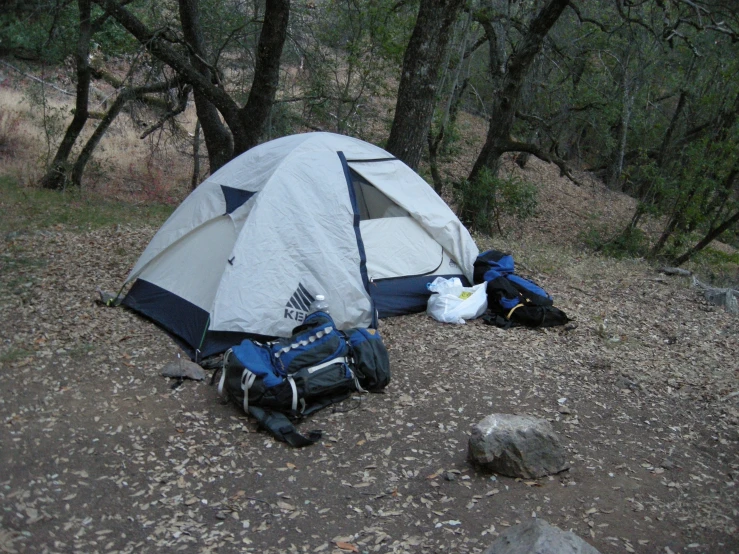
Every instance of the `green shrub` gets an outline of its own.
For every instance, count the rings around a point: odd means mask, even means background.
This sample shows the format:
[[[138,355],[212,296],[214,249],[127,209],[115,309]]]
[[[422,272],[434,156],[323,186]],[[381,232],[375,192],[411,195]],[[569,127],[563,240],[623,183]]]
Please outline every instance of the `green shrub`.
[[[617,235],[607,237],[605,230],[596,227],[592,227],[582,234],[580,238],[587,247],[597,252],[601,252],[607,256],[619,259],[624,258],[638,258],[646,256],[649,246],[649,239],[641,229],[629,227]]]
[[[505,177],[498,177],[487,169],[483,169],[475,182],[464,181],[458,185],[456,199],[459,204],[461,218],[466,225],[482,232],[492,232],[494,227],[502,234],[501,217],[506,214],[522,221],[535,215],[538,204],[538,189],[536,185],[513,175]]]

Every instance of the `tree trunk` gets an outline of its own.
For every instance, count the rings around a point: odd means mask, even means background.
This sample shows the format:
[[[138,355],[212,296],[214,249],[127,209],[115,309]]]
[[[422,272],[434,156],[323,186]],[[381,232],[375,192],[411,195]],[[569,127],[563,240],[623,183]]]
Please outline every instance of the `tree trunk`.
[[[428,145],[429,163],[434,189],[437,194],[442,195],[444,185],[439,168],[439,158],[448,146],[447,129],[453,129],[455,125],[462,98],[469,82],[469,77],[462,79],[462,74],[464,67],[469,68],[468,57],[470,53],[468,49],[469,31],[472,21],[472,17],[470,13],[463,25],[459,50],[459,59],[450,80],[448,97],[436,131],[430,128],[427,139]]]
[[[448,44],[451,30],[463,3],[462,0],[422,0],[413,32],[405,52],[394,117],[386,149],[414,169],[418,168],[424,143],[427,139],[435,106],[440,70]]]
[[[234,136],[235,150],[234,154],[239,154],[257,145],[269,119],[279,83],[279,73],[282,50],[287,36],[290,8],[290,0],[266,0],[264,20],[257,48],[255,71],[251,89],[246,104],[240,111],[239,116],[244,128],[244,132]]]
[[[193,138],[193,171],[191,179],[191,189],[194,190],[198,186],[200,179],[200,141],[201,125],[199,120],[197,120]]]
[[[686,262],[694,255],[703,249],[720,236],[724,232],[739,221],[739,210],[732,217],[726,220],[720,225],[710,230],[705,237],[689,250],[680,256],[674,259],[673,265],[679,266]]]
[[[164,37],[167,31],[152,32],[137,18],[115,0],[92,0],[102,7],[121,25],[145,47],[152,55],[172,68],[182,80],[189,83],[218,109],[234,137],[235,144],[237,136],[243,136],[247,132],[240,116],[239,107],[226,91],[214,84],[194,67],[188,59],[172,48]]]
[[[57,190],[63,188],[67,181],[67,169],[69,157],[75,144],[88,119],[89,90],[91,78],[91,70],[89,64],[89,55],[92,32],[91,21],[91,0],[78,0],[78,6],[80,14],[79,32],[75,54],[75,58],[77,78],[75,109],[73,119],[68,127],[51,164],[45,176],[41,180],[42,188]]]
[[[429,157],[429,164],[432,180],[434,190],[437,194],[441,195],[443,191],[443,182],[438,165],[438,153],[444,137],[444,127],[441,127],[435,137],[430,131],[427,138]]]
[[[709,226],[713,227],[722,215],[725,207],[732,193],[739,182],[739,166],[734,166],[729,172],[723,181],[720,188],[715,192],[715,196],[707,207],[705,213],[710,215],[712,219]]]
[[[681,116],[686,106],[688,95],[685,90],[681,90],[678,102],[662,141],[657,158],[657,165],[662,168],[667,158],[667,154],[672,145],[672,140]]]
[[[87,164],[98,144],[110,126],[126,104],[129,101],[142,98],[145,94],[163,92],[176,86],[176,82],[167,82],[132,88],[125,88],[120,91],[116,99],[98,124],[95,130],[81,150],[76,160],[72,169],[71,176],[72,183],[79,186]]]
[[[683,222],[685,217],[685,210],[690,204],[697,192],[697,187],[693,187],[688,193],[687,197],[683,200],[678,200],[675,205],[672,215],[661,235],[657,242],[650,251],[649,258],[656,258],[662,250],[670,237]]]
[[[204,75],[186,58],[170,46],[167,39],[176,40],[168,35],[168,30],[152,32],[137,18],[115,0],[92,0],[98,4],[141,43],[154,56],[172,68],[182,80],[191,84],[194,90],[217,108],[231,132],[234,146],[233,157],[257,145],[268,120],[277,90],[281,55],[286,37],[290,10],[290,0],[266,0],[266,10],[257,48],[254,78],[246,105],[241,109],[227,92]]]
[[[511,150],[511,133],[515,120],[515,116],[527,74],[536,56],[541,50],[545,37],[569,3],[569,0],[549,0],[533,20],[527,29],[518,49],[508,60],[507,68],[499,78],[493,100],[486,141],[473,167],[468,179],[472,182],[476,180],[483,168],[488,168],[493,174],[497,174],[501,161],[502,154]],[[491,74],[500,73],[500,67],[493,67],[494,61],[500,57],[492,50],[496,47],[497,39],[491,21],[482,21],[489,40],[491,51]]]
[[[197,117],[202,129],[209,160],[210,172],[214,172],[230,160],[233,156],[233,140],[231,134],[221,120],[217,109],[202,92],[196,89],[194,95]],[[213,81],[213,75],[211,69],[206,62],[206,55],[199,13],[199,0],[179,0],[179,13],[184,36],[190,48],[190,62],[206,79]]]
[[[629,79],[628,62],[628,56],[624,64],[624,73],[622,83],[622,106],[621,119],[618,126],[617,149],[614,154],[608,176],[606,181],[609,188],[616,189],[623,172],[624,159],[627,145],[628,133],[636,91],[632,90],[633,86]]]

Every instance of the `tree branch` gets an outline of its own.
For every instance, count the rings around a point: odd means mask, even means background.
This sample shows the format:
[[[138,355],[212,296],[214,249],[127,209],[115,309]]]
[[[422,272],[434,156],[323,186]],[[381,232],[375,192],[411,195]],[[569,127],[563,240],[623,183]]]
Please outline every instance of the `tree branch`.
[[[24,76],[30,79],[52,88],[66,95],[71,96],[75,96],[75,94],[65,90],[55,85],[25,72],[7,62],[0,60],[0,63],[14,70]]]
[[[578,19],[582,23],[589,23],[596,26],[603,32],[609,34],[613,31],[608,29],[604,24],[594,19],[583,16],[579,8],[571,1],[569,4],[569,6],[575,13]]]
[[[189,84],[180,91],[178,104],[172,109],[161,116],[157,123],[151,126],[140,135],[140,140],[145,138],[156,130],[162,127],[166,121],[185,111],[188,101],[191,90],[192,92],[192,88]]]
[[[578,186],[582,186],[582,184],[572,173],[566,162],[556,155],[551,155],[545,152],[535,145],[528,143],[514,141],[510,141],[504,146],[503,151],[508,152],[525,152],[531,154],[548,163],[553,163],[559,167],[561,176],[565,176],[572,182]]]
[[[171,67],[186,81],[198,90],[216,106],[232,129],[243,129],[239,116],[239,107],[229,95],[222,89],[214,85],[204,76],[183,56],[166,43],[161,34],[152,32],[138,19],[115,0],[92,0],[103,8],[156,57]]]

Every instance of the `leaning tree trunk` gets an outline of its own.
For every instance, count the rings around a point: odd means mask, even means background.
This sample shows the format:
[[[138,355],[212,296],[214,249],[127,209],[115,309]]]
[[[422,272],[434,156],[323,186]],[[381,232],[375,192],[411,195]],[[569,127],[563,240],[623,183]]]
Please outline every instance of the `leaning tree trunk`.
[[[162,82],[138,87],[124,88],[120,91],[116,99],[98,124],[95,130],[83,147],[73,166],[71,174],[71,182],[77,186],[81,185],[81,181],[87,164],[98,144],[113,122],[120,113],[125,105],[132,100],[141,99],[147,94],[163,92],[178,85],[176,80],[172,82]]]
[[[233,156],[233,140],[231,134],[221,120],[217,109],[201,91],[195,89],[194,96],[197,116],[202,130],[209,160],[210,172],[214,172],[230,160]],[[198,0],[179,0],[179,12],[184,36],[190,48],[190,62],[207,79],[212,80],[213,72],[207,63],[202,30],[200,22]]]
[[[739,222],[739,211],[738,211],[720,225],[712,229],[694,246],[682,255],[675,258],[672,263],[676,266],[679,266],[686,262],[694,255],[702,250],[727,230]]]
[[[91,19],[91,0],[77,0],[80,14],[79,32],[75,54],[76,71],[77,75],[75,110],[73,118],[65,133],[52,162],[47,172],[40,183],[43,188],[57,190],[63,188],[67,182],[67,169],[69,157],[75,144],[87,121],[88,115],[89,90],[91,79],[91,69],[89,63],[89,55],[92,32]]]
[[[685,212],[690,205],[697,192],[697,186],[693,186],[685,198],[677,200],[671,216],[661,235],[649,253],[649,257],[653,259],[657,257],[665,246],[668,240],[679,227],[685,219]]]
[[[472,182],[476,181],[484,167],[488,169],[495,175],[501,164],[501,158],[504,153],[512,150],[511,132],[515,123],[516,111],[520,102],[525,79],[532,64],[543,45],[544,40],[549,31],[569,4],[569,0],[549,0],[533,20],[526,30],[519,49],[508,60],[507,69],[500,79],[492,104],[488,130],[485,143],[472,169],[468,179]],[[490,41],[491,55],[491,73],[495,74],[500,70],[496,67],[492,67],[493,62],[498,56],[492,51],[496,46],[497,39],[493,34],[492,24],[488,21],[482,23]]]
[[[428,135],[435,105],[440,70],[448,44],[451,30],[463,3],[462,0],[422,0],[414,29],[405,53],[394,118],[386,148],[390,152],[414,169],[418,167],[421,157],[423,147]]]

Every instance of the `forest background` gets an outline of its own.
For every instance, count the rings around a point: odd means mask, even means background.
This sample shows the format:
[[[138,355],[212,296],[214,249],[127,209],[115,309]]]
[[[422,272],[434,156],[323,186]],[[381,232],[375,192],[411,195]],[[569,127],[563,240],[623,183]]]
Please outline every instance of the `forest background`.
[[[739,372],[739,318],[708,302],[684,277],[658,275],[653,268],[678,263],[714,286],[738,288],[739,24],[735,0],[372,1],[0,0],[0,318],[7,323],[0,347],[0,374],[8,377],[0,402],[0,501],[0,551],[162,552],[175,550],[280,552],[480,552],[507,528],[532,516],[573,531],[603,552],[739,552]],[[181,353],[166,335],[130,311],[100,306],[98,290],[117,290],[157,228],[190,191],[212,171],[255,144],[293,133],[316,130],[346,133],[381,145],[419,171],[467,223],[479,247],[512,251],[518,268],[549,291],[574,324],[548,330],[500,329],[477,320],[453,327],[419,314],[379,322],[392,360],[393,381],[384,394],[357,398],[343,410],[318,412],[303,428],[326,431],[319,447],[294,451],[271,441],[234,406],[218,402],[214,386],[189,382],[176,387],[159,373]],[[469,427],[493,411],[547,418],[563,438],[571,468],[558,476],[524,482],[480,472],[467,461]]]
[[[379,144],[425,175],[472,229],[484,233],[501,231],[501,216],[530,217],[537,208],[537,186],[504,168],[506,161],[525,167],[532,155],[555,166],[577,186],[592,175],[635,199],[632,216],[617,230],[606,233],[593,226],[585,240],[597,250],[663,260],[681,266],[718,238],[737,247],[739,214],[739,13],[733,0],[495,1],[428,0],[414,1],[361,0],[292,2],[285,0],[259,2],[184,0],[167,2],[99,0],[5,1],[0,19],[0,51],[6,100],[0,103],[0,150],[6,158],[16,157],[15,182],[54,190],[109,194],[135,190],[140,197],[176,203],[206,176],[240,153],[264,141],[296,132],[319,130],[348,134]],[[21,114],[13,79],[22,76],[33,79],[22,95],[27,115]],[[120,168],[135,147],[145,151],[143,167]],[[134,130],[139,139],[113,146],[123,127]],[[32,118],[41,138],[20,132],[22,120]]]

